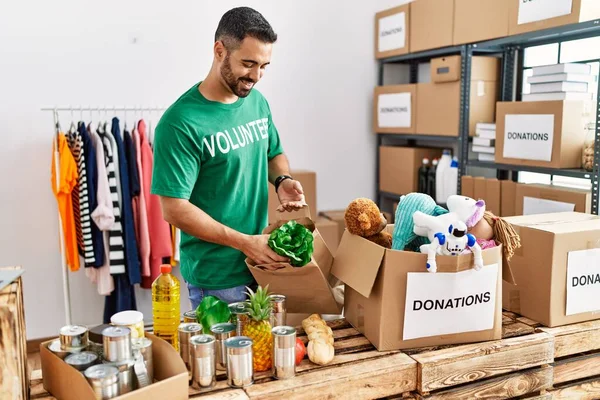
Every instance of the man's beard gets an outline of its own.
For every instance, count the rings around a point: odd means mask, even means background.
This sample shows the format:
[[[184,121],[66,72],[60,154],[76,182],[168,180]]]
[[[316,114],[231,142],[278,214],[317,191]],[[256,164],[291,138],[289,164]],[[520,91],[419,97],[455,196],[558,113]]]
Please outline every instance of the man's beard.
[[[232,72],[230,59],[228,54],[225,59],[221,68],[221,75],[227,85],[233,93],[237,96],[241,98],[247,97],[250,93],[252,89],[247,89],[239,85],[243,82],[255,83],[252,79],[243,77],[241,78],[236,78]]]

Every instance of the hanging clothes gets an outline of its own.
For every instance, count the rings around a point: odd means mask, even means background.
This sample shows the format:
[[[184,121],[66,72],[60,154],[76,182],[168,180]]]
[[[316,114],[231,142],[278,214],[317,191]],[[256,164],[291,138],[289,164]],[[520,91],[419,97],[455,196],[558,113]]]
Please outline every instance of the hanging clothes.
[[[82,223],[89,223],[91,232],[91,238],[94,257],[94,262],[86,263],[86,267],[101,267],[104,263],[104,242],[102,233],[99,228],[92,220],[92,214],[96,209],[98,205],[97,193],[98,183],[98,176],[96,154],[93,144],[85,123],[81,121],[78,125],[78,131],[82,140],[85,157],[85,166],[86,170],[89,207],[90,214],[82,218]]]
[[[78,179],[73,198],[73,205],[76,224],[77,237],[79,252],[84,258],[84,263],[89,266],[95,262],[92,236],[88,190],[88,184],[87,180],[85,154],[82,137],[77,129],[73,128],[67,133],[67,139],[69,147],[78,167]]]
[[[126,269],[131,285],[141,283],[141,275],[137,243],[135,235],[132,208],[132,204],[130,186],[130,179],[128,171],[128,165],[125,150],[125,146],[120,133],[119,118],[113,117],[111,131],[117,146],[114,153],[119,159],[119,174],[121,183],[122,205],[122,222],[124,230]]]
[[[140,181],[137,164],[137,160],[135,150],[133,143],[132,137],[129,131],[125,130],[123,136],[124,137],[125,153],[127,161],[129,175],[130,181],[130,187],[131,197],[133,198],[140,195]]]
[[[140,191],[139,196],[133,198],[132,203],[135,220],[137,236],[139,248],[140,261],[142,270],[142,277],[150,277],[150,240],[148,226],[148,219],[144,186],[143,173],[141,158],[140,137],[137,129],[133,129],[132,135],[134,150],[136,157],[136,163],[139,176]]]
[[[51,172],[51,181],[53,192],[56,198],[61,219],[67,264],[71,271],[78,271],[80,267],[76,229],[73,206],[73,190],[77,184],[78,177],[77,164],[68,146],[67,140],[64,134],[60,133],[58,136],[57,141],[53,141],[53,146]],[[59,181],[58,188],[56,183],[57,173],[59,173]],[[58,161],[59,172],[56,169],[56,162]],[[56,150],[58,150],[58,160],[56,160]]]
[[[147,203],[146,206],[148,217],[148,224],[151,248],[150,255],[150,264],[151,276],[144,278],[141,287],[150,289],[154,280],[160,275],[160,266],[163,262],[163,258],[170,258],[172,254],[170,229],[168,223],[163,216],[159,196],[150,193],[152,177],[153,161],[153,154],[146,133],[146,126],[144,121],[140,120],[138,124],[138,130],[142,155],[143,184]]]
[[[102,131],[98,133],[102,140],[105,154],[106,168],[114,217],[114,222],[109,231],[109,242],[110,274],[115,275],[125,273],[125,256],[124,239],[121,218],[121,207],[119,198],[120,186],[117,173],[119,168],[115,167],[119,157],[113,157],[113,148],[117,146],[111,133],[107,131],[105,125]]]
[[[105,297],[105,303],[103,319],[104,324],[110,324],[110,318],[115,314],[122,311],[133,310],[137,310],[136,300],[134,287],[130,282],[127,274],[119,274],[113,276],[115,289],[110,295]]]

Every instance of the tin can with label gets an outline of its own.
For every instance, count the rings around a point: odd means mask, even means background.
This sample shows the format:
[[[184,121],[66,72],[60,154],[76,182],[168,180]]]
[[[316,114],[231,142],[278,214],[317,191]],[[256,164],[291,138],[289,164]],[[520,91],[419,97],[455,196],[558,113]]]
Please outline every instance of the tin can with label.
[[[231,322],[236,325],[236,336],[243,336],[243,329],[245,325],[248,321],[250,317],[249,318],[249,313],[247,310],[248,302],[237,302],[229,304],[229,308],[231,313]]]
[[[72,351],[67,351],[62,349],[60,339],[55,339],[48,345],[48,349],[60,358],[64,360],[65,358],[71,354],[72,354],[76,353]]]
[[[237,388],[244,388],[252,385],[254,381],[253,366],[253,355],[252,346],[253,342],[249,337],[241,336],[238,336],[227,339],[224,344],[225,344],[227,355],[227,382],[230,387]]]
[[[79,371],[83,372],[89,368],[97,363],[99,359],[97,354],[93,352],[88,351],[84,351],[79,353],[71,354],[64,359],[65,363],[70,365]]]
[[[296,329],[288,326],[279,326],[272,329],[273,340],[272,361],[272,372],[275,379],[288,379],[295,376],[295,355]]]
[[[272,307],[271,315],[270,320],[272,327],[282,326],[286,325],[287,314],[286,307],[286,296],[278,294],[273,294],[269,296],[271,301]]]
[[[132,341],[132,347],[135,355],[139,354],[143,359],[147,371],[149,383],[153,383],[153,367],[152,346],[152,342],[149,338],[145,337],[143,338],[139,338]]]
[[[180,324],[178,329],[179,341],[179,348],[180,356],[186,365],[188,372],[191,372],[190,355],[191,350],[189,345],[191,337],[202,333],[202,327],[200,324],[192,322],[193,323],[184,323]]]
[[[188,311],[183,314],[183,322],[186,323],[198,323],[196,311],[195,310],[191,310],[189,311]]]
[[[232,323],[220,323],[212,326],[211,329],[211,333],[215,336],[216,342],[216,352],[217,356],[216,358],[217,368],[220,370],[227,370],[227,354],[226,349],[224,345],[225,340],[230,338],[236,336],[236,326]]]
[[[116,397],[119,395],[118,388],[118,374],[119,372],[117,368],[109,365],[99,364],[91,367],[84,371],[84,375],[91,386],[97,400],[108,400]]]
[[[131,333],[130,328],[118,326],[111,326],[103,330],[103,345],[104,359],[110,362],[119,362],[133,359],[131,337]]]
[[[111,318],[111,324],[115,326],[119,326],[128,327],[131,331],[131,338],[133,339],[145,336],[144,328],[143,313],[136,311],[130,310],[128,311],[124,311],[114,314]]]
[[[192,369],[192,386],[196,389],[210,388],[216,384],[216,341],[215,336],[203,334],[194,336],[190,340],[190,357]]]
[[[59,337],[61,345],[61,349],[68,351],[75,350],[75,351],[87,348],[88,344],[88,330],[86,327],[77,325],[68,325],[61,328]]]

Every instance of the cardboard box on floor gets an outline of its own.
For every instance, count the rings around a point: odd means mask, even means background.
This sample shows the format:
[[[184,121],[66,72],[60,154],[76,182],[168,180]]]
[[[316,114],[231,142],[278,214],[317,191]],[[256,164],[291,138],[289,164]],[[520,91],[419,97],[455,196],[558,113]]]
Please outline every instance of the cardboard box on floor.
[[[292,177],[300,182],[303,188],[306,202],[309,208],[313,214],[317,215],[318,210],[317,207],[317,195],[316,172],[307,170],[294,170],[290,172]],[[274,187],[273,185],[269,185],[268,209],[269,215],[269,223],[275,222],[277,217],[276,210],[280,203]]]
[[[417,83],[416,132],[424,135],[459,136],[460,99],[461,85],[460,81],[461,61],[461,56],[451,56],[447,57],[435,58],[431,60],[431,83]],[[475,56],[472,60],[469,130],[471,136],[475,135],[477,123],[489,123],[495,121],[496,103],[498,98],[500,62],[497,57]]]
[[[504,37],[508,36],[509,27],[509,2],[512,0],[455,0],[453,40],[453,45],[460,45],[468,43],[472,43]]]
[[[569,212],[510,217],[505,220],[513,224],[521,239],[521,246],[510,261],[510,265],[520,297],[520,314],[547,326],[552,327],[592,320],[600,318],[600,238],[600,217],[589,214]]]
[[[452,46],[452,41],[454,18],[454,0],[420,0],[410,3],[410,52],[416,52],[448,46]]]
[[[509,35],[512,35],[534,31],[542,30],[565,25],[574,24],[595,19],[600,18],[600,2],[597,0],[555,0],[551,6],[546,2],[537,0],[533,1],[510,0],[509,21]]]
[[[188,371],[179,354],[169,343],[147,332],[145,336],[152,340],[152,353],[154,369],[154,377],[156,382],[148,386],[114,398],[118,400],[162,400],[166,399],[181,400],[189,399],[189,392]],[[83,375],[48,349],[51,340],[40,344],[40,353],[42,368],[43,383],[44,389],[58,399],[65,400],[96,400],[95,396],[91,386]]]
[[[379,151],[380,156],[379,160],[380,164],[379,169],[380,190],[400,195],[418,191],[418,171],[422,164],[423,158],[427,158],[431,161],[435,158],[439,159],[443,151],[439,148],[403,147],[395,146],[380,146]]]
[[[417,85],[413,84],[407,84],[405,85],[391,85],[377,86],[374,90],[374,108],[373,129],[375,133],[416,133],[416,127]]]
[[[555,168],[580,168],[582,148],[585,137],[585,124],[590,121],[592,108],[590,102],[580,101],[542,101],[538,102],[497,102],[497,125],[495,163]]]
[[[333,267],[333,274],[345,284],[345,318],[371,342],[380,351],[501,339],[502,275],[502,246],[483,251],[484,267],[480,272],[472,270],[473,258],[472,254],[457,256],[437,256],[438,273],[426,272],[426,254],[386,249],[360,237],[352,235],[346,230],[337,252]],[[387,225],[388,232],[393,232],[393,225]]]
[[[288,313],[306,313],[339,314],[342,308],[335,300],[332,289],[337,284],[337,280],[330,274],[333,261],[333,256],[311,218],[308,206],[300,210],[292,212],[277,212],[278,220],[264,229],[263,234],[269,234],[274,230],[289,221],[294,220],[308,228],[313,234],[313,241],[314,250],[311,260],[307,265],[300,267],[295,267],[285,263],[279,263],[263,265],[258,264],[246,257],[246,264],[257,283],[264,287],[269,284],[269,292],[281,294],[286,296],[286,305]]]
[[[521,215],[544,214],[558,212],[567,212],[572,211],[584,213],[591,213],[591,190],[580,189],[540,184],[518,184],[516,189],[515,206],[516,215]]]
[[[376,13],[375,18],[375,58],[378,59],[400,55],[407,54],[410,48],[410,5],[406,4]]]

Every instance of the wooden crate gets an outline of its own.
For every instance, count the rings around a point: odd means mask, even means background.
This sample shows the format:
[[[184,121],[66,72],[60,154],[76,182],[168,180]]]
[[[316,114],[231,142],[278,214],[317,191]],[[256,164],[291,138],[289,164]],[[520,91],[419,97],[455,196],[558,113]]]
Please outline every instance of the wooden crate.
[[[566,385],[559,385],[555,389],[548,391],[549,399],[556,400],[565,400],[569,399],[586,400],[595,400],[600,399],[600,377],[594,378],[574,383],[570,383]]]
[[[30,385],[29,380],[29,373],[27,363],[27,354],[25,320],[22,281],[20,276],[16,281],[4,288],[0,293],[0,397],[18,400],[27,399]],[[21,269],[20,267],[5,267],[0,269],[10,270]]]

